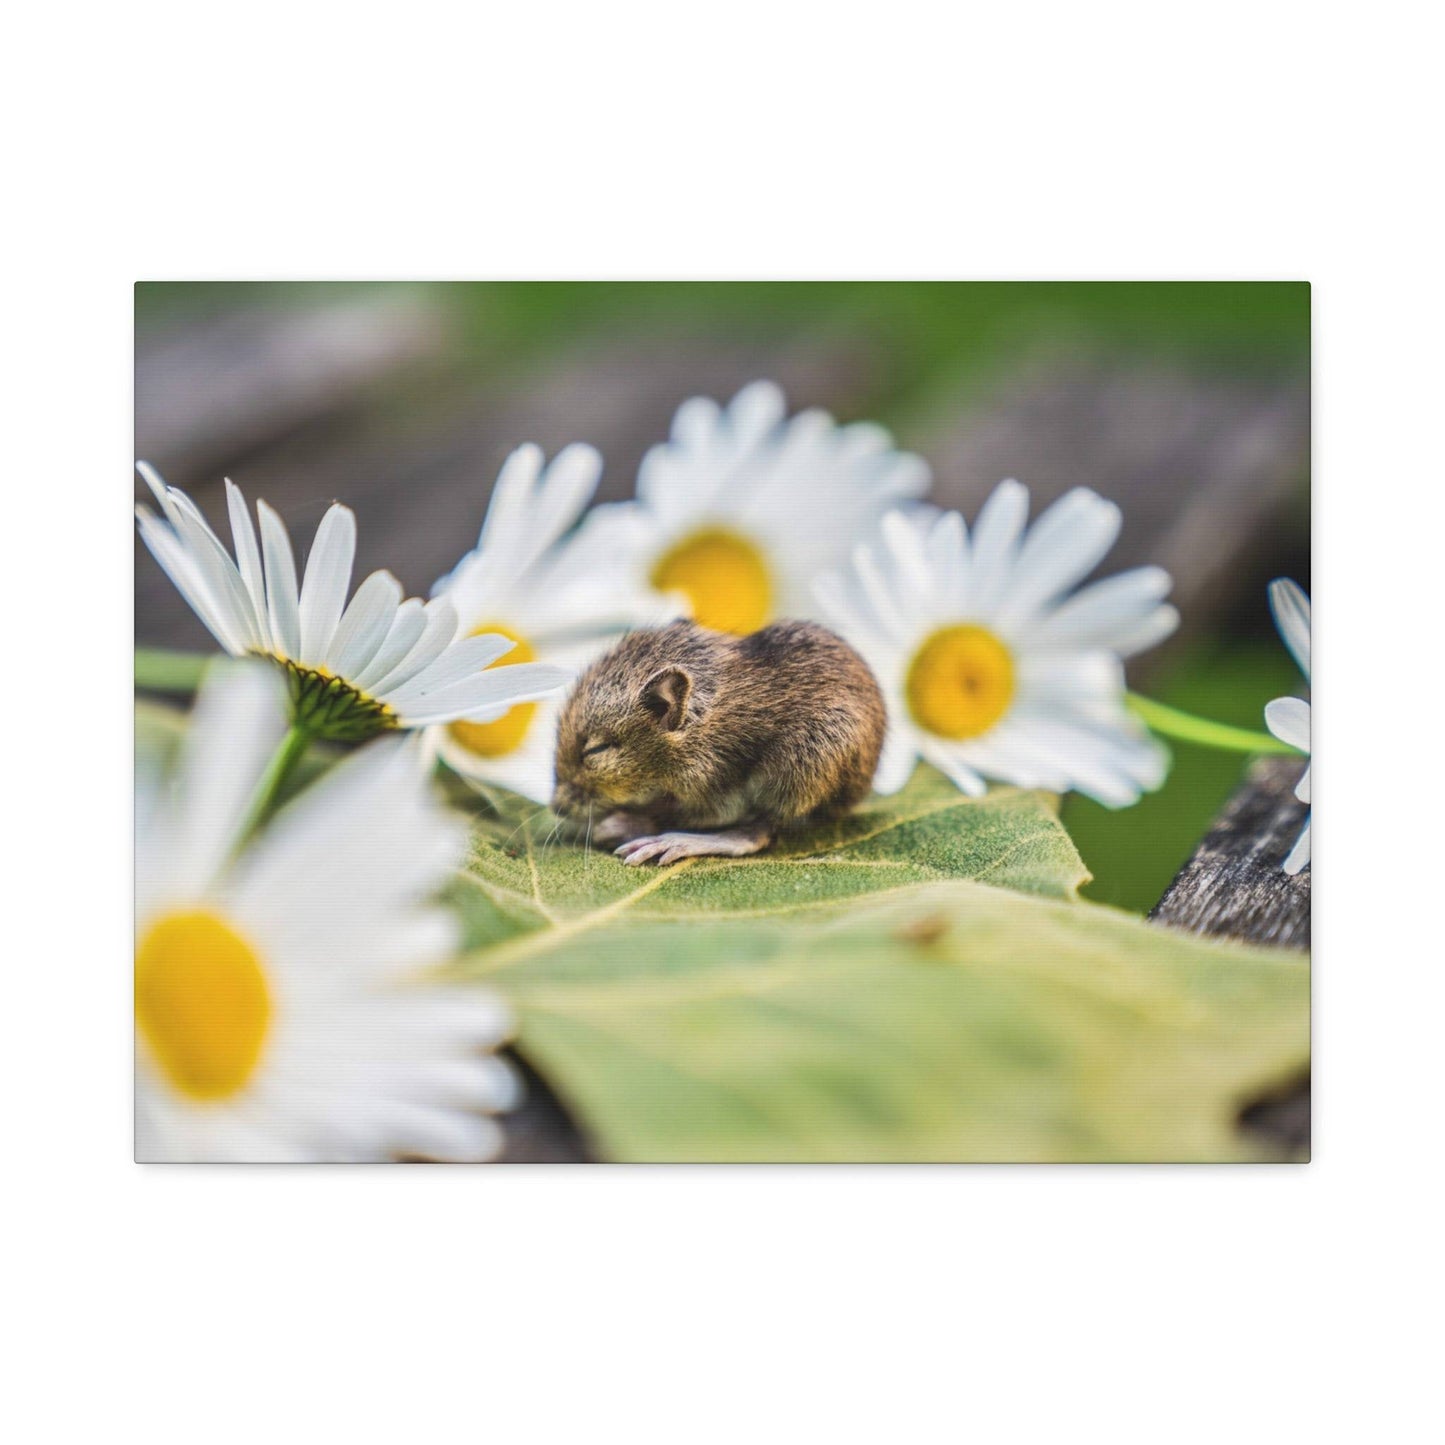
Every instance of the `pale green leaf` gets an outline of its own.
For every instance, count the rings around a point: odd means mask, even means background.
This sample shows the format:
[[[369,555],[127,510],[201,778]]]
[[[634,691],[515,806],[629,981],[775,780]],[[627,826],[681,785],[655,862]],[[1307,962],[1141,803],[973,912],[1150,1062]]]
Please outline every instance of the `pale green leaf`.
[[[475,948],[464,969],[508,994],[522,1019],[519,1044],[609,1158],[648,1160],[1191,1160],[1259,1157],[1235,1126],[1240,1106],[1301,1068],[1308,1054],[1308,968],[1300,956],[1204,942],[1075,899],[1085,871],[1045,797],[1008,791],[969,801],[937,775],[922,769],[909,789],[815,835],[753,860],[691,860],[666,870],[626,868],[608,854],[548,840],[551,818],[512,802],[478,821],[467,881],[457,890]]]

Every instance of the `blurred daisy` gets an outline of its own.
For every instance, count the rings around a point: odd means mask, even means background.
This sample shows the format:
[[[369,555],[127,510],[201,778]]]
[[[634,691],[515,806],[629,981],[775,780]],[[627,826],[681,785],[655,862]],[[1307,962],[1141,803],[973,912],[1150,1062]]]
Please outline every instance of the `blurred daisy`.
[[[176,771],[166,780],[140,768],[137,787],[136,940],[136,1155],[142,1161],[378,1160],[405,1154],[467,1161],[495,1155],[501,1131],[485,1114],[510,1107],[518,1096],[516,1078],[491,1052],[509,1031],[507,1008],[486,990],[421,983],[418,974],[449,959],[459,939],[456,919],[429,902],[465,850],[464,830],[432,801],[413,746],[400,739],[381,740],[342,762],[286,808],[240,857],[233,856],[254,792],[286,724],[280,681],[259,665],[222,664],[202,689]]]
[[[817,591],[826,615],[869,661],[885,693],[891,720],[874,787],[884,794],[900,790],[921,755],[969,794],[982,795],[986,778],[1059,792],[1073,788],[1111,807],[1125,806],[1164,781],[1168,755],[1126,709],[1122,659],[1160,641],[1177,627],[1178,613],[1163,601],[1172,583],[1162,568],[1144,566],[1072,592],[1113,546],[1122,520],[1118,507],[1086,489],[1073,489],[1027,527],[1028,489],[1006,480],[987,499],[970,538],[958,512],[890,513],[873,542],[857,548],[850,568],[820,580]]]
[[[529,444],[514,451],[501,468],[475,549],[433,587],[433,597],[454,609],[464,635],[501,635],[515,644],[512,651],[492,665],[500,671],[531,662],[551,664],[572,674],[584,667],[629,624],[653,619],[659,612],[656,594],[635,586],[612,558],[598,554],[592,543],[561,540],[573,528],[594,493],[602,468],[601,456],[589,446],[569,445],[548,465],[540,449]],[[456,771],[545,803],[552,795],[556,718],[562,697],[499,706],[469,719],[441,724],[428,731],[428,744]]]
[[[486,671],[514,645],[495,633],[456,640],[457,616],[450,602],[403,600],[401,585],[385,570],[369,575],[347,605],[356,541],[355,516],[347,507],[333,503],[319,524],[300,587],[288,532],[277,513],[259,502],[260,543],[240,489],[226,480],[230,523],[238,561],[233,559],[189,497],[164,483],[145,462],[137,467],[161,507],[162,515],[137,507],[141,538],[221,647],[234,656],[253,654],[269,658],[285,669],[295,723],[317,737],[354,741],[390,728],[410,728],[493,714],[497,708],[545,696],[571,680],[568,673],[552,665],[528,663],[503,671]]]
[[[1279,579],[1269,584],[1269,603],[1281,636],[1308,683],[1311,675],[1311,605],[1309,596],[1292,580]],[[1311,751],[1311,704],[1294,696],[1272,700],[1265,708],[1266,725],[1276,738],[1309,756]],[[1311,820],[1308,814],[1299,838],[1283,864],[1285,873],[1296,874],[1309,865],[1311,857]],[[1295,791],[1296,798],[1307,804],[1311,801],[1311,766],[1307,765]]]
[[[670,440],[648,451],[639,470],[636,500],[598,507],[584,531],[596,551],[642,584],[681,602],[703,626],[735,633],[751,632],[778,618],[816,616],[812,582],[821,571],[844,565],[854,544],[871,530],[889,507],[923,495],[929,483],[928,467],[920,458],[896,451],[886,430],[870,424],[839,425],[825,412],[813,409],[788,418],[783,392],[767,381],[745,387],[724,409],[708,398],[688,399],[675,414]]]

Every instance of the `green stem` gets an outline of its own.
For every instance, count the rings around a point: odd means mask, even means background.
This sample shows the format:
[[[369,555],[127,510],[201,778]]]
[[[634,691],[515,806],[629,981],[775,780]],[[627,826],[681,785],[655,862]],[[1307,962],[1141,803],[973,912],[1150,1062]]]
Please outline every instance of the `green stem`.
[[[313,740],[313,733],[304,726],[293,724],[283,738],[254,791],[243,826],[238,833],[236,847],[238,851],[267,817],[288,777]]]
[[[1129,708],[1156,734],[1221,750],[1254,754],[1298,754],[1298,750],[1280,741],[1270,734],[1219,723],[1184,712],[1131,692],[1127,696]]]
[[[197,689],[206,667],[213,659],[212,655],[153,648],[136,648],[134,658],[134,679],[136,687],[148,691],[182,693],[192,693]]]

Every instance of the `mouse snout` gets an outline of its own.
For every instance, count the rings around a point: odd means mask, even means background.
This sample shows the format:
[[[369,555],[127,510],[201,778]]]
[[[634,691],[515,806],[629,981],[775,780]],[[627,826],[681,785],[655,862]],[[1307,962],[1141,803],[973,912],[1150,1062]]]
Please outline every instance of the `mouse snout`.
[[[574,784],[564,780],[559,780],[555,787],[551,802],[551,809],[560,816],[572,816],[586,809],[588,800],[583,791]]]

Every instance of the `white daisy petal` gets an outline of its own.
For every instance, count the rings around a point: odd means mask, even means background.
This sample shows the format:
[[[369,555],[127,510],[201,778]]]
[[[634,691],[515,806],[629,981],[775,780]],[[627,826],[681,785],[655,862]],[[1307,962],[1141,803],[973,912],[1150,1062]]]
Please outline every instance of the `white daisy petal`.
[[[500,706],[535,700],[553,693],[573,680],[571,671],[548,664],[517,664],[489,670],[436,691],[429,691],[409,701],[392,701],[408,726],[419,727],[477,716]]]
[[[325,981],[342,969],[373,979],[386,963],[363,940],[367,930],[385,931],[386,920],[402,908],[408,921],[427,889],[435,887],[463,846],[464,830],[459,822],[439,815],[424,793],[424,779],[417,759],[391,739],[383,739],[336,766],[281,813],[236,868],[231,886],[231,906],[250,934],[276,948],[303,952],[313,977]],[[340,926],[350,935],[351,951],[343,954],[335,944]],[[416,937],[405,937],[407,950],[417,946]]]
[[[168,520],[173,522],[172,514],[174,505],[169,496],[169,489],[154,467],[143,459],[136,462],[136,469],[143,479],[155,500]]]
[[[294,555],[286,528],[278,514],[264,502],[259,502],[258,507],[265,572],[267,612],[273,649],[282,657],[299,658],[301,639],[297,577]]]
[[[925,736],[921,746],[922,753],[928,762],[947,776],[961,791],[970,796],[982,796],[988,791],[983,777],[963,759],[958,748],[941,740]]]
[[[302,584],[299,607],[301,643],[297,661],[309,665],[323,663],[344,607],[350,582],[356,543],[356,526],[354,514],[340,503],[334,503],[322,518],[311,547]]]
[[[881,795],[887,796],[899,792],[911,778],[917,762],[918,754],[914,738],[908,728],[890,722],[884,741],[878,767],[873,782],[873,789]]]
[[[1278,579],[1271,583],[1268,592],[1270,606],[1282,638],[1306,679],[1311,679],[1311,600],[1298,585],[1289,579]]]
[[[1027,489],[1014,479],[999,483],[984,504],[973,529],[971,550],[973,565],[971,611],[980,616],[989,616],[1012,570],[1028,516],[1029,500]]]
[[[917,631],[907,614],[902,600],[895,595],[889,575],[881,560],[882,548],[874,548],[860,544],[853,553],[851,576],[868,611],[877,621],[883,632],[893,640],[900,640]]]
[[[1032,740],[1017,727],[1017,715],[1011,715],[985,735],[964,741],[945,744],[936,741],[934,746],[947,746],[965,763],[979,774],[1018,787],[1064,792],[1069,784],[1069,773],[1059,766],[1051,751],[1039,748],[1037,739]]]
[[[1112,548],[1122,524],[1122,514],[1116,505],[1083,488],[1076,488],[1054,502],[1031,526],[1020,548],[1007,587],[1000,596],[997,619],[1001,627],[1016,627],[1083,579]]]
[[[261,649],[269,652],[274,648],[268,620],[263,568],[256,533],[243,494],[228,477],[225,481],[229,517],[239,570],[249,598]]]
[[[1306,753],[1310,751],[1310,705],[1301,699],[1287,697],[1273,700],[1265,706],[1265,716],[1267,727],[1281,741]]]
[[[171,888],[183,895],[206,890],[217,876],[241,832],[258,783],[285,730],[284,689],[274,672],[260,663],[217,664],[201,692],[181,756],[179,784],[187,805],[177,819],[177,843],[172,860]]]
[[[388,700],[396,706],[426,695],[443,690],[489,667],[515,649],[516,645],[511,639],[496,633],[485,633],[466,637],[454,643],[436,660],[414,675],[410,681],[389,691]]]
[[[575,523],[594,493],[602,471],[602,457],[593,447],[574,443],[563,449],[547,468],[538,485],[527,527],[528,534],[518,548],[528,568],[560,539]]]
[[[1037,761],[1039,766],[1052,771],[1052,781],[1045,785],[1060,791],[1070,787],[1113,809],[1136,803],[1142,791],[1152,791],[1162,783],[1167,766],[1167,753],[1156,741],[1122,721],[1111,727],[1079,719],[1019,712],[1010,721],[1007,729],[1009,744]]]
[[[1178,629],[1181,614],[1171,605],[1165,604],[1156,608],[1138,621],[1132,629],[1119,628],[1111,632],[1108,646],[1120,656],[1127,658],[1156,645],[1170,636]]]
[[[246,651],[245,639],[237,633],[227,620],[223,610],[214,599],[208,579],[187,550],[171,530],[144,507],[137,507],[137,517],[142,539],[158,563],[208,630],[228,653],[238,656]]]
[[[1282,866],[1285,873],[1292,876],[1296,875],[1311,863],[1311,820],[1307,818],[1297,841]]]
[[[472,1163],[493,1160],[501,1149],[505,1138],[496,1122],[485,1117],[410,1105],[399,1101],[388,1101],[382,1110],[381,1127],[396,1152],[404,1156],[447,1162]]]
[[[935,512],[924,513],[930,522],[925,542],[927,563],[935,582],[941,589],[941,600],[945,611],[957,616],[967,616],[972,609],[972,569],[969,543],[963,517],[957,512]]]
[[[465,1058],[444,1058],[429,1061],[426,1065],[409,1071],[399,1084],[409,1098],[433,1108],[475,1110],[491,1113],[506,1112],[520,1103],[523,1093],[522,1085],[516,1073],[504,1060],[493,1057],[476,1060]]]
[[[535,484],[544,466],[544,455],[540,447],[530,443],[515,448],[503,463],[494,486],[492,496],[479,536],[478,550],[485,550],[490,545],[512,546],[525,533],[527,507]]]
[[[1115,712],[1124,690],[1124,669],[1116,655],[1101,650],[1057,655],[1027,654],[1020,658],[1016,667],[1020,704],[1084,709],[1101,702]]]
[[[881,533],[884,544],[879,555],[891,563],[890,590],[900,598],[902,607],[915,614],[924,607],[931,591],[931,571],[926,549],[926,539],[901,511],[892,511],[882,519]]]
[[[1173,582],[1163,568],[1148,566],[1126,571],[1080,589],[1029,630],[1028,641],[1033,646],[1117,648],[1117,639],[1135,635],[1142,620],[1156,615]]]
[[[260,647],[262,634],[249,597],[236,565],[189,499],[172,487],[176,536],[206,580],[210,598],[230,633],[241,641],[245,650]]]
[[[369,691],[385,700],[392,692],[401,688],[432,664],[452,644],[457,628],[457,616],[450,602],[442,597],[424,605],[425,624],[419,637],[399,663],[369,686]]]
[[[365,691],[399,665],[420,639],[426,627],[427,619],[423,604],[417,597],[405,601],[397,608],[386,637],[370,661],[355,675],[356,686]]]
[[[1269,604],[1282,639],[1308,682],[1311,675],[1311,602],[1309,596],[1290,579],[1276,579],[1268,589]],[[1281,698],[1268,703],[1265,711],[1266,723],[1272,733],[1286,743],[1308,754],[1312,748],[1310,704],[1299,698]],[[1307,817],[1301,834],[1282,866],[1287,875],[1296,875],[1311,863],[1311,819]],[[1311,800],[1312,763],[1306,767],[1295,789],[1295,797],[1308,804]]]
[[[854,571],[843,573],[825,573],[815,581],[814,592],[821,614],[828,619],[848,637],[852,644],[877,671],[884,659],[888,659],[894,650],[894,644],[885,627],[881,624],[863,593]]]
[[[770,381],[758,381],[748,385],[737,393],[727,408],[727,420],[741,450],[755,446],[782,423],[786,413],[786,400],[780,388]]]
[[[602,469],[601,456],[591,447],[575,444],[565,448],[547,465],[540,449],[530,444],[516,449],[504,463],[493,491],[477,547],[433,587],[433,596],[448,596],[467,629],[503,615],[514,624],[519,621],[516,593],[527,594],[537,580],[536,574],[555,562],[559,541],[574,526],[594,492]]]
[[[358,677],[363,668],[371,662],[387,637],[402,600],[401,584],[386,571],[378,571],[365,579],[342,615],[325,658],[326,668],[340,676],[349,678]]]
[[[681,449],[697,449],[709,444],[722,416],[722,409],[711,398],[695,397],[682,403],[675,414],[671,429],[671,441]],[[760,394],[776,389],[768,383],[756,383],[748,391]],[[781,420],[782,408],[780,401],[777,407],[777,419]]]

